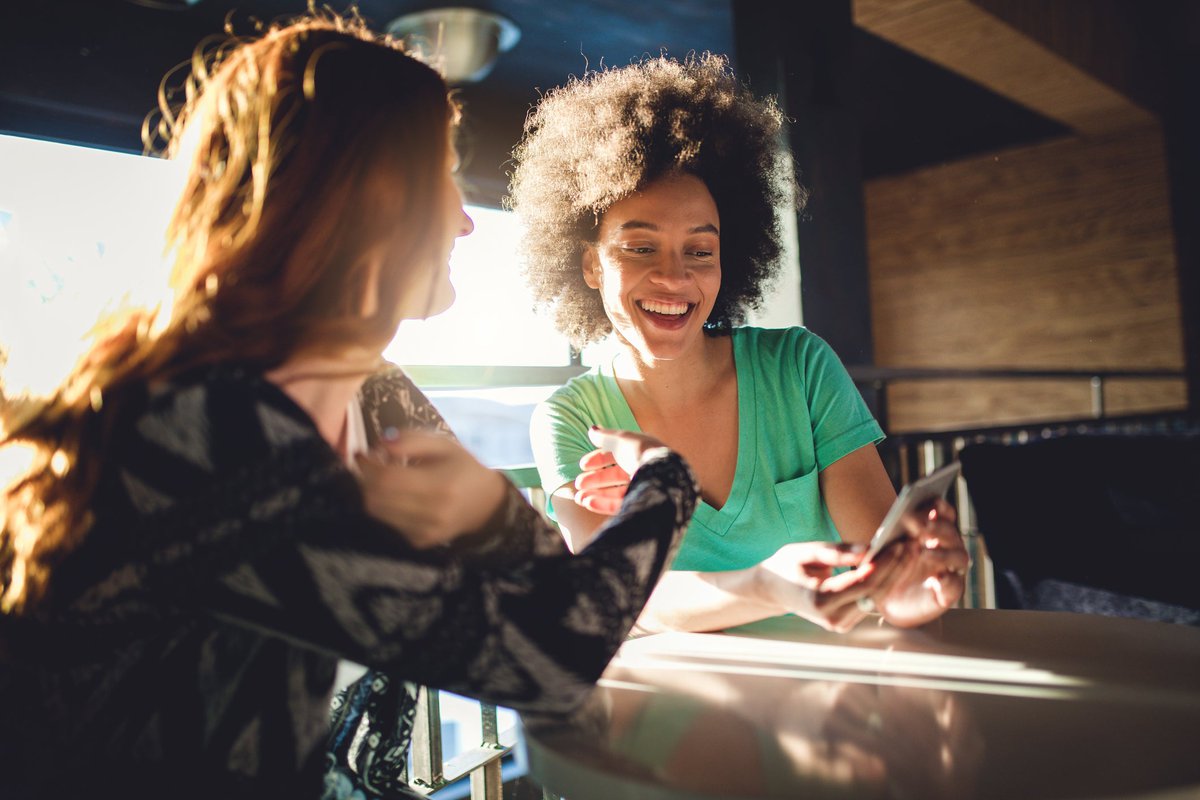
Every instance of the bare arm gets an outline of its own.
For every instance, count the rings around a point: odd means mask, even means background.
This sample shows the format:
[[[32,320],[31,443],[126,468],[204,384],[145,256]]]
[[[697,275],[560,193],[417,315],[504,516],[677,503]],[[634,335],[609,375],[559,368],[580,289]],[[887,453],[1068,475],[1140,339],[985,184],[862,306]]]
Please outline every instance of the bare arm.
[[[855,450],[826,467],[819,475],[821,493],[832,520],[843,540],[852,543],[867,544],[897,496],[875,447],[868,445]]]
[[[758,570],[757,566],[745,569],[719,572],[673,571],[664,573],[639,617],[634,630],[637,635],[673,630],[702,631],[720,630],[787,613],[788,609],[769,600],[759,585]]]
[[[551,496],[551,503],[562,535],[569,550],[573,553],[578,553],[590,543],[599,529],[611,517],[590,510],[577,504],[574,499],[575,492],[569,483],[561,487]]]

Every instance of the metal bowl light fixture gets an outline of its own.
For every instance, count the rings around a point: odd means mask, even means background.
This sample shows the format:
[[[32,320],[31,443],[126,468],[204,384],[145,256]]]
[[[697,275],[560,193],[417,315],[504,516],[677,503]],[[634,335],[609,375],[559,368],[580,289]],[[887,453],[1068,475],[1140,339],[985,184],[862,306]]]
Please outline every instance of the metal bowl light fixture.
[[[511,49],[520,38],[520,30],[511,20],[486,10],[464,7],[448,7],[431,9],[401,16],[391,21],[386,28],[389,33],[423,51],[443,70],[446,80],[451,83],[468,83],[480,81],[490,72],[500,54]]]

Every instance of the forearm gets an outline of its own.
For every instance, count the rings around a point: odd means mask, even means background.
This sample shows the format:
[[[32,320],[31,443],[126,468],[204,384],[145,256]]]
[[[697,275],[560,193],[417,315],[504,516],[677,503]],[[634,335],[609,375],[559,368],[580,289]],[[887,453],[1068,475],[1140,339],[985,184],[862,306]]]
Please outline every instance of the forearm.
[[[783,614],[787,611],[765,597],[759,584],[757,566],[747,569],[718,572],[671,571],[664,575],[653,592],[635,627],[635,633],[644,634],[675,630],[690,631],[716,631]]]
[[[560,533],[570,551],[576,553],[582,551],[594,538],[597,533],[610,518],[581,507],[574,500],[574,493],[570,485],[562,487],[551,496],[551,504],[557,519]]]
[[[493,515],[479,530],[461,536],[447,545],[452,552],[467,563],[484,563],[492,570],[513,567],[530,560],[536,555],[551,555],[564,550],[563,538],[524,497],[515,487],[509,484],[506,495]]]

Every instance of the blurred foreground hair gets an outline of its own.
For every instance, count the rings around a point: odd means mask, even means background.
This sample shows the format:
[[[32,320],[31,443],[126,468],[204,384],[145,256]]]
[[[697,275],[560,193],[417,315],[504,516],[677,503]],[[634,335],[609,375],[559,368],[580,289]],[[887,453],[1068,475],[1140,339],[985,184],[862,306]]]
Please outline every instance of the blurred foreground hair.
[[[166,80],[160,94],[160,116],[142,130],[147,147],[187,164],[187,181],[166,233],[173,260],[170,307],[125,309],[101,322],[88,349],[56,391],[46,398],[6,398],[0,409],[0,448],[23,445],[32,449],[32,463],[0,492],[0,611],[19,613],[30,609],[48,592],[52,567],[82,542],[93,522],[89,504],[116,416],[144,402],[149,386],[203,365],[234,361],[266,372],[297,353],[344,354],[358,348],[379,350],[396,334],[399,301],[410,267],[437,257],[445,222],[438,217],[452,132],[459,114],[440,75],[389,39],[372,33],[359,18],[317,13],[274,26],[252,39],[231,38],[199,47],[182,88],[184,103],[175,108]],[[376,277],[368,252],[389,254]],[[363,304],[369,286],[377,279],[378,303]]]

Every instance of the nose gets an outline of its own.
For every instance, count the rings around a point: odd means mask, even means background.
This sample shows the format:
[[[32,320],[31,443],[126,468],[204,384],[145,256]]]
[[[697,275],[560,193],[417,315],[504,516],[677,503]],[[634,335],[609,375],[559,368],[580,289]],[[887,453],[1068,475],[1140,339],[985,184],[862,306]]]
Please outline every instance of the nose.
[[[460,207],[460,217],[457,237],[460,237],[468,235],[473,232],[475,226],[473,221],[463,208]]]
[[[664,254],[653,273],[653,279],[658,283],[669,286],[677,286],[687,282],[690,276],[690,272],[681,254],[676,253]]]

